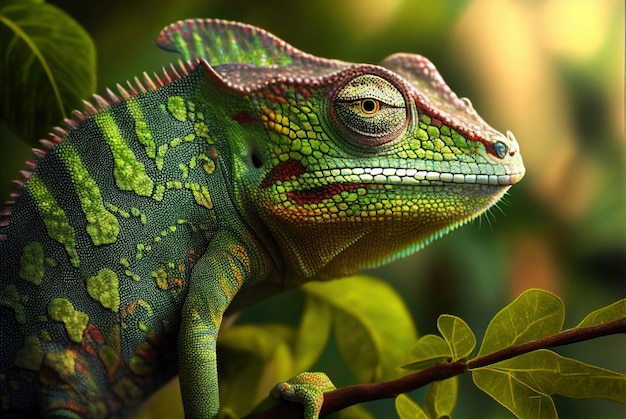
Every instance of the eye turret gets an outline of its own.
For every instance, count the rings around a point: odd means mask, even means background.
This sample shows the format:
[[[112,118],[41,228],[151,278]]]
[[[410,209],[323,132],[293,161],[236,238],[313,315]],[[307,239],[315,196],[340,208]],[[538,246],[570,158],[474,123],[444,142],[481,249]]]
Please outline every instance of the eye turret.
[[[401,91],[395,86],[384,78],[374,75],[360,75],[349,81],[336,92],[332,102],[332,113],[340,128],[347,134],[348,138],[361,145],[379,145],[384,144],[396,138],[406,128],[408,119],[406,100]]]

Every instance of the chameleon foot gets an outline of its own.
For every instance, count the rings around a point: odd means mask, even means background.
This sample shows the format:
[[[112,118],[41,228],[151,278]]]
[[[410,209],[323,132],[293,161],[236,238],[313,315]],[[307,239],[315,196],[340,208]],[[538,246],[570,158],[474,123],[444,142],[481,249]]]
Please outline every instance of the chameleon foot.
[[[304,372],[287,381],[276,384],[272,390],[271,395],[275,398],[281,398],[302,404],[304,409],[304,419],[317,419],[324,399],[324,393],[334,390],[336,388],[326,374],[318,372]]]

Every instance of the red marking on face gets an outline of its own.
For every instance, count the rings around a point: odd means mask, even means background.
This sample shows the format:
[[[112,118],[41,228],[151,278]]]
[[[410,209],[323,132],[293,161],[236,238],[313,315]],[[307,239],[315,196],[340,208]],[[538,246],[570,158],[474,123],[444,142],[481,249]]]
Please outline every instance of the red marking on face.
[[[290,192],[287,194],[289,201],[295,204],[300,205],[308,203],[319,203],[326,199],[329,199],[338,194],[344,191],[353,192],[360,188],[370,189],[371,184],[361,183],[349,183],[345,184],[337,184],[327,185],[307,190]]]
[[[250,123],[255,122],[256,120],[250,113],[246,112],[241,112],[232,116],[232,119],[241,124]]]
[[[260,186],[262,188],[268,187],[274,184],[278,181],[286,181],[295,179],[307,172],[304,166],[299,161],[292,159],[280,163],[271,170],[266,176]]]

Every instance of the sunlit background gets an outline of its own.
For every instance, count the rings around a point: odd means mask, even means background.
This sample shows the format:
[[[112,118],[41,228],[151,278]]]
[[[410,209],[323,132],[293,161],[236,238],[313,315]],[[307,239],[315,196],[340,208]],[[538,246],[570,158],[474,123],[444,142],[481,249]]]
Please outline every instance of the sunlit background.
[[[469,97],[482,117],[499,130],[512,130],[519,142],[528,174],[490,214],[439,241],[415,255],[371,273],[390,281],[406,300],[421,334],[436,332],[436,316],[445,312],[463,317],[479,335],[495,312],[527,288],[538,287],[553,291],[566,302],[566,328],[576,325],[586,313],[626,296],[626,189],[624,123],[624,4],[623,0],[504,0],[446,1],[376,0],[166,1],[149,0],[93,2],[67,0],[48,2],[59,6],[82,24],[95,40],[98,57],[98,91],[146,71],[152,72],[178,57],[157,49],[153,42],[160,29],[175,20],[192,17],[217,17],[246,22],[267,29],[298,48],[320,56],[356,62],[377,63],[392,52],[417,52],[430,58],[457,95]],[[626,337],[603,338],[561,349],[561,354],[626,373]],[[488,418],[511,417],[503,408],[474,388],[469,377],[462,377],[456,418]],[[609,402],[556,398],[561,418],[626,417],[625,407]],[[1,198],[8,196],[12,180],[29,156],[29,145],[2,141]],[[269,316],[280,317],[284,305],[297,298],[292,292],[277,302],[269,301],[242,316],[241,320]],[[339,362],[331,351],[319,365],[341,386],[350,383],[350,376],[332,374]],[[379,417],[393,417],[392,402],[365,405]],[[150,417],[165,417],[170,414],[161,410]],[[423,396],[419,391],[413,395],[417,401]]]

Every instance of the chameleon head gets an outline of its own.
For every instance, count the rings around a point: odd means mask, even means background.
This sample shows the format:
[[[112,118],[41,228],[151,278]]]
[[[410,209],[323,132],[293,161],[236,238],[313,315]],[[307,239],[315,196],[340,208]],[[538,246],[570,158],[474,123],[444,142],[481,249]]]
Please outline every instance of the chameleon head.
[[[235,132],[241,146],[233,148],[234,197],[267,247],[280,254],[295,278],[320,278],[338,276],[376,265],[416,250],[450,230],[478,216],[496,202],[511,186],[522,178],[524,169],[517,142],[511,133],[504,135],[492,128],[477,114],[468,100],[460,98],[449,88],[430,61],[420,55],[396,54],[387,58],[379,65],[355,64],[321,58],[300,51],[261,29],[232,22],[209,20],[180,22],[164,29],[158,41],[162,47],[180,52],[185,59],[201,59],[207,72],[205,78],[229,97],[230,115],[223,115],[235,124],[229,132]]]
[[[430,62],[418,55],[396,55],[385,60],[382,66],[354,65],[317,79],[281,81],[269,84],[252,95],[266,133],[261,144],[254,142],[250,148],[261,181],[248,193],[258,204],[259,214],[279,245],[281,253],[299,276],[336,276],[381,263],[416,250],[435,238],[479,215],[497,201],[512,185],[522,178],[524,170],[517,142],[512,134],[503,135],[484,123],[467,99],[459,99],[446,85]]]

